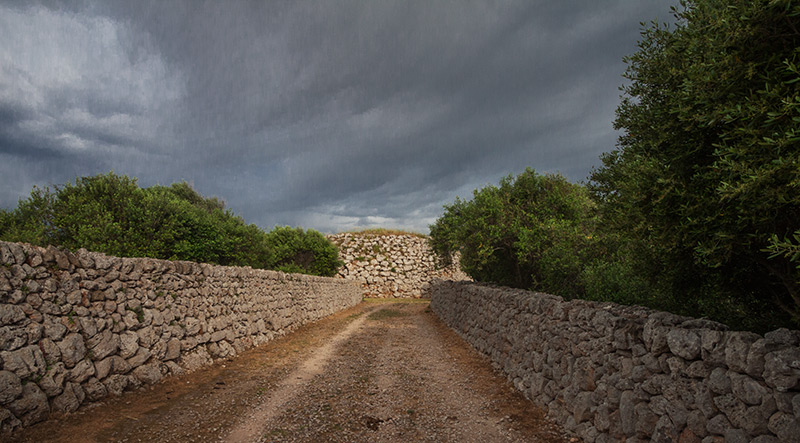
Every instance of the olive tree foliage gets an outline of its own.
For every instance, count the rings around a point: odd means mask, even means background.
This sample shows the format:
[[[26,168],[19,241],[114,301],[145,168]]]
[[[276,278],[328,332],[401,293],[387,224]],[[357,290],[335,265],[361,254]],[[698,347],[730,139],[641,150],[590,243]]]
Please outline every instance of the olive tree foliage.
[[[74,182],[51,188],[34,188],[29,198],[20,201],[17,208],[11,211],[0,211],[0,240],[26,242],[43,246],[50,244],[73,250],[80,248],[126,257],[147,257],[273,269],[281,264],[274,254],[290,247],[297,254],[314,253],[321,248],[320,234],[310,230],[290,238],[271,236],[253,224],[246,224],[243,219],[225,208],[224,202],[216,198],[205,198],[185,182],[164,186],[139,187],[136,179],[111,173],[79,178]],[[327,275],[335,274],[338,263],[329,261],[324,264],[314,263],[309,268],[300,263],[290,271]],[[329,242],[328,249],[337,247]],[[284,245],[283,240],[294,242]]]
[[[288,272],[298,272],[330,277],[335,276],[338,270],[344,263],[339,259],[337,246],[331,242],[318,232],[310,229],[305,231],[301,228],[281,227],[276,227],[268,233],[266,239],[272,253],[268,268]]]
[[[614,127],[623,131],[616,149],[602,156],[603,165],[592,173],[590,187],[599,204],[605,235],[618,235],[635,255],[642,272],[679,303],[706,304],[709,310],[723,300],[748,315],[768,316],[779,310],[799,321],[800,317],[800,271],[797,250],[800,237],[800,23],[800,5],[787,0],[687,0],[674,12],[678,21],[673,28],[655,23],[643,31],[638,52],[627,58],[626,84]]]
[[[474,192],[472,200],[457,199],[452,205],[445,206],[444,214],[430,227],[430,244],[442,264],[448,264],[456,252],[460,253],[461,269],[477,281],[497,283],[508,286],[546,291],[572,298],[583,293],[580,278],[584,254],[592,240],[593,220],[592,214],[593,204],[583,187],[569,182],[561,175],[540,175],[530,168],[516,177],[509,176],[502,179],[497,187],[490,185]]]

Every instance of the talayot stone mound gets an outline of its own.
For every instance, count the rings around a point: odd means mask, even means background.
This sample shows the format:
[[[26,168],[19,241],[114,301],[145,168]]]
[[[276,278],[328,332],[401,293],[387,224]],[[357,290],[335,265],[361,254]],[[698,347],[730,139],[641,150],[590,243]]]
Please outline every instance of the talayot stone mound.
[[[454,258],[453,265],[445,268],[437,268],[435,255],[428,245],[428,238],[419,234],[386,232],[365,232],[356,233],[341,233],[327,237],[339,247],[339,257],[345,263],[338,273],[340,277],[359,282],[363,289],[365,297],[398,298],[416,298],[429,297],[430,284],[433,279],[462,280],[469,280],[468,276],[460,270],[458,257]]]

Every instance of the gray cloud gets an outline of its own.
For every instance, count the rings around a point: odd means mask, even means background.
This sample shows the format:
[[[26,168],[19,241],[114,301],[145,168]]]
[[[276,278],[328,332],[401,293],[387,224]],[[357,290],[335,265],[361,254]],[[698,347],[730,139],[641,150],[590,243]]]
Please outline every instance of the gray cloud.
[[[188,180],[203,194],[219,196],[247,220],[268,228],[280,223],[333,231],[371,225],[426,230],[446,202],[529,166],[541,171],[559,171],[574,181],[585,179],[601,152],[613,149],[616,135],[611,128],[624,68],[621,57],[634,51],[641,21],[669,20],[669,5],[659,1],[585,1],[463,2],[459,1],[379,2],[67,2],[45,6],[22,3],[0,7],[0,129],[0,169],[3,185],[0,204],[10,208],[36,184],[58,183],[110,170],[139,177],[143,185]]]

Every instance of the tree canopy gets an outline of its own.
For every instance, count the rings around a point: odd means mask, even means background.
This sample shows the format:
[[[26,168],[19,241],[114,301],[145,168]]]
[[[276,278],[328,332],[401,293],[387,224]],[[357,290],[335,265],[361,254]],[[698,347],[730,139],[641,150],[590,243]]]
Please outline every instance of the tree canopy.
[[[593,221],[590,215],[593,205],[585,189],[569,182],[562,176],[554,174],[541,175],[530,169],[515,177],[509,176],[501,180],[499,186],[490,185],[475,191],[471,201],[456,200],[452,205],[446,206],[444,214],[430,227],[431,247],[445,263],[458,251],[462,269],[475,280],[498,283],[509,286],[549,291],[570,297],[582,292],[579,283],[581,253],[592,237]]]
[[[799,272],[786,254],[800,226],[800,75],[796,66],[800,44],[800,7],[788,1],[700,0],[682,2],[683,10],[675,11],[678,22],[674,29],[654,24],[643,32],[638,52],[627,58],[626,84],[614,127],[623,131],[616,150],[602,156],[603,165],[591,175],[591,186],[603,212],[605,225],[654,250],[681,271],[669,279],[673,291],[685,291],[687,298],[700,297],[710,280],[716,292],[738,300],[760,300],[775,304],[793,316],[800,315]]]
[[[602,166],[592,172],[587,187],[594,204],[586,203],[584,188],[551,176],[538,176],[531,171],[476,192],[471,201],[456,200],[431,227],[432,246],[445,259],[453,250],[462,252],[462,268],[478,280],[543,290],[562,295],[646,305],[687,315],[704,316],[760,332],[782,326],[800,326],[800,48],[800,5],[787,0],[685,0],[674,10],[676,25],[645,24],[637,52],[625,59],[628,65],[614,127],[622,132],[615,149],[601,156]]]
[[[82,248],[118,256],[159,258],[273,269],[322,275],[334,275],[340,263],[336,260],[337,248],[316,231],[299,229],[290,237],[281,235],[282,227],[269,234],[226,209],[224,203],[216,198],[205,198],[185,182],[164,186],[139,187],[136,179],[111,173],[79,178],[74,182],[53,188],[34,188],[29,198],[20,201],[18,207],[12,211],[0,211],[0,238],[7,241],[21,241],[44,246],[50,244],[74,250]],[[285,249],[311,258],[307,260],[293,262],[295,266],[287,268],[281,258]]]

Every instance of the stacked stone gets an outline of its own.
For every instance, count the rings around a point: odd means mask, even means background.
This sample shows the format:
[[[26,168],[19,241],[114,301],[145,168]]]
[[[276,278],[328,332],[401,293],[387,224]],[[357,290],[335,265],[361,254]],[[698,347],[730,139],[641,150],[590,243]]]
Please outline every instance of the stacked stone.
[[[459,268],[457,257],[452,266],[446,267],[437,267],[435,256],[429,247],[427,237],[408,234],[341,233],[327,237],[339,247],[339,257],[345,263],[338,274],[342,278],[359,281],[366,297],[397,298],[420,298],[429,296],[430,281],[435,278],[455,280],[469,279]]]
[[[359,303],[362,298],[359,286],[342,280],[243,268],[141,258],[118,258],[80,250],[75,254],[50,247],[45,249],[25,244],[0,242],[0,434],[7,434],[16,428],[44,420],[49,414],[74,411],[82,404],[146,384],[155,383],[165,376],[191,370],[264,342],[306,323]]]
[[[703,319],[694,319],[643,308],[577,300],[566,302],[560,297],[520,290],[479,285],[474,283],[437,281],[433,284],[431,307],[443,320],[504,371],[515,386],[533,402],[548,409],[551,417],[587,442],[627,441],[738,442],[799,442],[800,435],[800,331],[780,329],[761,336],[750,332],[729,331],[724,325]]]

